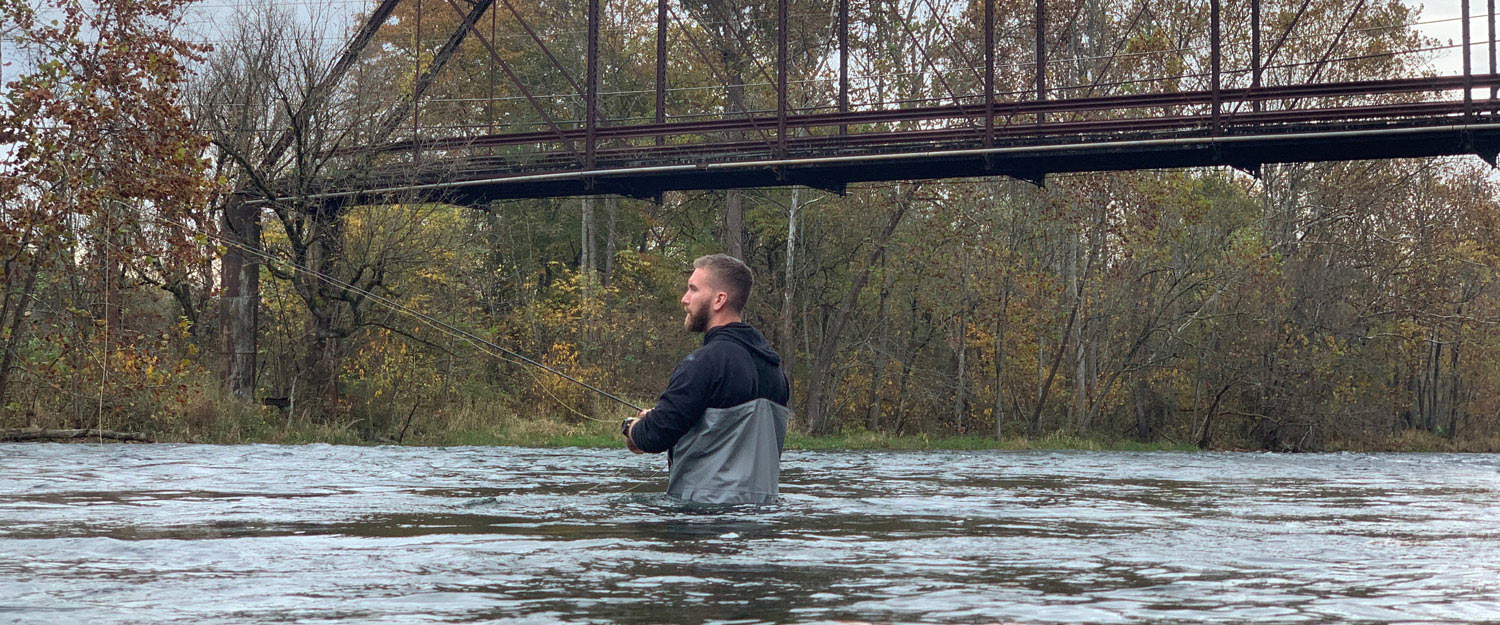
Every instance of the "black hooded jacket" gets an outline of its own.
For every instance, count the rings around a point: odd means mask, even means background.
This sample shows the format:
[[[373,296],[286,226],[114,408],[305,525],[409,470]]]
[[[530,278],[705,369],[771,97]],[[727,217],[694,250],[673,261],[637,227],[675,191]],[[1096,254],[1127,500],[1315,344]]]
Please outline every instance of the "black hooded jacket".
[[[760,398],[766,398],[784,406],[789,400],[789,383],[780,366],[781,359],[761,333],[749,324],[735,322],[712,328],[705,333],[702,346],[684,358],[672,372],[668,385],[646,418],[637,423],[632,430],[632,439],[638,448],[648,453],[658,453],[669,449],[702,418],[706,409],[732,407]]]

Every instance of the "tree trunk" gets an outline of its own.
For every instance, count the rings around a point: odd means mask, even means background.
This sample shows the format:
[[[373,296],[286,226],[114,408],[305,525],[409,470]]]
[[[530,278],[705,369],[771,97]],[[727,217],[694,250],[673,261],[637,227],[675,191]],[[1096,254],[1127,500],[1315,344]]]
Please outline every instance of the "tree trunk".
[[[994,402],[995,436],[999,440],[1003,435],[1004,413],[1004,404],[1003,379],[1006,351],[1004,341],[1010,292],[1010,282],[1007,277],[1002,288],[1002,293],[994,337],[995,367],[995,398]]]
[[[1042,335],[1038,327],[1036,351],[1036,384],[1035,407],[1027,418],[1027,431],[1029,436],[1035,436],[1039,434],[1040,428],[1039,420],[1040,416],[1040,407],[1045,399],[1044,387],[1046,383],[1047,361],[1046,338]]]
[[[308,344],[301,369],[301,398],[292,400],[304,408],[305,413],[329,417],[338,400],[338,377],[341,362],[338,337],[334,334],[332,321],[327,314],[317,314],[307,323]]]
[[[181,317],[186,320],[189,335],[195,337],[199,335],[198,312],[193,301],[192,289],[186,280],[164,284],[161,288],[171,294],[181,309]]]
[[[118,339],[124,334],[122,295],[124,291],[121,283],[123,279],[122,260],[112,251],[121,245],[106,223],[101,230],[96,241],[97,248],[95,257],[99,262],[101,291],[103,295],[103,305],[105,362],[107,362],[111,351],[110,343],[121,344],[125,342]]]
[[[964,431],[964,420],[966,397],[966,353],[967,321],[969,303],[968,284],[969,256],[966,246],[963,256],[963,262],[961,280],[962,290],[959,319],[958,337],[956,349],[956,393],[953,413],[955,426],[960,434]]]
[[[805,412],[810,430],[819,434],[827,434],[830,424],[824,412],[826,376],[836,355],[840,336],[855,308],[860,294],[878,260],[883,256],[885,249],[901,220],[909,203],[905,197],[901,197],[892,211],[887,225],[870,254],[864,268],[855,278],[849,289],[821,343],[809,375]]]
[[[595,271],[596,265],[593,255],[594,251],[594,218],[592,197],[586,196],[580,199],[581,216],[580,249],[580,257],[579,272],[585,276],[589,276]]]
[[[606,230],[606,243],[603,261],[604,265],[601,281],[602,288],[608,289],[612,275],[614,257],[616,253],[616,229],[618,214],[618,196],[610,195],[605,199],[607,217]]]
[[[1038,435],[1040,431],[1040,417],[1052,384],[1065,354],[1068,350],[1069,337],[1074,326],[1079,312],[1079,302],[1075,299],[1070,311],[1056,354],[1046,375],[1039,388],[1037,404],[1029,421],[1029,431],[1032,436]]]
[[[1211,444],[1213,433],[1213,424],[1217,409],[1224,395],[1233,385],[1229,384],[1222,387],[1216,394],[1207,410],[1203,426],[1197,441],[1197,446],[1201,449],[1207,449]]]
[[[1135,387],[1131,394],[1132,401],[1136,419],[1136,440],[1148,443],[1151,439],[1151,427],[1145,405],[1145,397],[1149,389],[1147,385],[1143,379],[1136,379]]]
[[[27,272],[21,289],[16,293],[6,290],[3,307],[0,307],[0,336],[0,408],[6,405],[6,400],[11,373],[15,367],[15,360],[17,348],[23,338],[26,327],[24,323],[31,303],[39,273],[40,256],[43,250],[38,250]],[[7,280],[13,275],[14,265],[7,261],[8,267],[5,276]]]
[[[596,287],[599,283],[597,271],[598,263],[596,245],[596,229],[592,196],[581,197],[581,232],[580,241],[581,249],[579,275],[581,290],[581,305],[579,353],[580,362],[591,360],[595,355],[596,339],[598,335],[593,303],[596,296]]]
[[[790,384],[793,378],[796,345],[793,334],[795,278],[795,263],[798,213],[800,208],[800,188],[793,186],[788,220],[788,232],[785,253],[785,265],[781,317],[780,339],[782,343],[782,366],[787,375]],[[789,387],[789,391],[796,390]]]
[[[1458,424],[1460,411],[1459,404],[1461,389],[1461,381],[1459,363],[1459,345],[1456,341],[1450,349],[1449,375],[1450,379],[1448,387],[1449,395],[1447,402],[1447,416],[1448,425],[1445,434],[1450,440],[1454,439]]]
[[[1073,323],[1071,340],[1074,348],[1073,357],[1073,391],[1072,422],[1075,430],[1080,436],[1086,429],[1085,417],[1087,409],[1087,393],[1086,344],[1084,340],[1084,329],[1087,323],[1083,321]],[[1080,276],[1079,259],[1082,234],[1074,234],[1071,241],[1071,249],[1069,258],[1071,295],[1074,300],[1074,307],[1081,310],[1083,277]]]
[[[308,351],[304,356],[301,381],[302,397],[293,399],[306,408],[304,413],[331,417],[339,398],[338,379],[342,363],[342,340],[347,333],[339,325],[340,306],[345,306],[344,288],[313,276],[301,275],[301,289],[311,296],[303,296],[311,316],[307,323]],[[324,276],[335,276],[337,260],[344,257],[342,210],[317,208],[306,212],[309,232],[305,266]]]
[[[743,208],[744,196],[742,191],[732,189],[725,191],[725,207],[723,215],[723,235],[724,253],[737,259],[744,260],[743,239]]]
[[[1429,342],[1429,364],[1424,385],[1424,408],[1423,413],[1424,429],[1429,432],[1435,432],[1438,422],[1437,418],[1439,390],[1438,385],[1441,374],[1441,365],[1442,345],[1438,340],[1437,330],[1434,326],[1430,333]]]
[[[880,333],[877,345],[877,351],[871,388],[871,399],[867,414],[866,429],[871,432],[878,432],[882,416],[883,406],[883,386],[889,361],[889,318],[888,311],[889,289],[888,274],[884,271],[887,259],[883,256],[881,260],[882,272],[881,290],[876,322]]]

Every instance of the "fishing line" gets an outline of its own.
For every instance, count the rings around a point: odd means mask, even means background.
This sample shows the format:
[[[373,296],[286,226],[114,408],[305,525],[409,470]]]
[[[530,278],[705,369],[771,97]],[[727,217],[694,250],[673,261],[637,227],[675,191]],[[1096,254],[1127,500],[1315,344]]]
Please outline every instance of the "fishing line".
[[[218,235],[163,217],[160,220],[269,262],[282,264],[344,290],[364,296],[395,311],[409,315],[435,329],[466,341],[483,353],[512,364],[527,365],[546,371],[641,413],[644,409],[633,403],[568,374],[429,315],[413,310],[394,301],[331,276]],[[567,405],[543,385],[537,385],[561,405],[578,415],[591,420],[613,423],[612,419],[601,419],[587,415]]]
[[[372,292],[365,290],[326,274],[274,256],[269,253],[165,217],[158,217],[158,220],[215,241],[271,263],[281,263],[330,284],[364,296],[395,311],[407,314],[433,328],[466,341],[480,352],[508,363],[532,366],[554,374],[639,412],[644,411],[639,406],[556,369],[421,312],[413,310]],[[560,405],[577,415],[593,421],[616,423],[611,419],[603,419],[587,415],[564,402],[543,385],[532,370],[524,368],[539,388]],[[623,474],[629,467],[621,467],[609,476],[607,480],[579,493],[589,494]],[[642,480],[618,493],[631,492],[645,484],[647,480]],[[661,475],[663,469],[658,467],[648,479]]]

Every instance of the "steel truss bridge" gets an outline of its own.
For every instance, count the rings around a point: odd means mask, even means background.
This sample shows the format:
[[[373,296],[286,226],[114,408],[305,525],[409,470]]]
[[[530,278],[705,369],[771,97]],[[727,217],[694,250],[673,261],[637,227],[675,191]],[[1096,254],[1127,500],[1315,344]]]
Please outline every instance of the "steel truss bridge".
[[[1460,2],[1461,40],[1445,48],[1461,50],[1462,72],[1453,75],[1338,82],[1317,81],[1325,68],[1366,59],[1371,55],[1338,56],[1365,2],[1355,3],[1338,33],[1322,33],[1318,60],[1276,65],[1273,58],[1294,33],[1311,0],[1304,0],[1288,26],[1272,32],[1261,24],[1261,0],[1250,0],[1250,67],[1224,68],[1223,0],[1208,0],[1209,28],[1205,70],[1189,76],[1204,89],[1142,92],[1154,79],[1107,83],[1107,69],[1089,84],[1057,84],[1047,12],[1066,2],[1035,0],[1028,90],[998,93],[995,0],[982,0],[981,42],[956,42],[953,29],[942,28],[949,44],[982,49],[977,93],[956,93],[945,80],[938,97],[894,102],[851,102],[849,0],[836,1],[829,51],[837,56],[837,83],[828,103],[793,109],[789,103],[790,66],[788,56],[789,0],[776,0],[776,55],[761,72],[774,80],[775,109],[668,115],[669,57],[694,51],[712,69],[712,57],[667,0],[656,0],[655,116],[651,121],[605,117],[600,81],[600,1],[589,0],[582,85],[509,0],[500,0],[540,54],[575,87],[582,119],[559,120],[546,104],[559,94],[536,94],[497,48],[494,0],[428,0],[428,9],[462,19],[427,65],[419,65],[402,112],[411,114],[409,137],[357,149],[383,155],[380,166],[324,182],[300,198],[326,204],[370,203],[404,197],[479,206],[494,200],[608,194],[654,199],[666,191],[802,185],[838,192],[855,182],[1002,175],[1041,183],[1052,173],[1229,165],[1257,174],[1261,164],[1474,154],[1494,163],[1500,147],[1500,74],[1496,74],[1495,0],[1479,8]],[[508,88],[531,104],[535,129],[487,133],[419,123],[426,91],[464,41],[479,41],[490,64],[504,71]],[[420,29],[422,0],[380,0],[324,80],[336,85],[401,2],[415,2]],[[1309,79],[1295,84],[1262,84],[1269,71],[1300,67]],[[716,88],[743,90],[715,70]],[[1486,59],[1487,74],[1474,72],[1476,47]],[[1126,95],[1092,95],[1120,85],[1130,86]],[[668,32],[678,23],[678,50],[669,49]],[[1487,27],[1488,38],[1475,38],[1471,22]],[[1123,47],[1117,45],[1103,66],[1112,68]],[[1429,53],[1438,48],[1388,52],[1392,55]],[[741,38],[742,53],[754,55],[749,42]]]
[[[260,219],[265,203],[291,201],[310,208],[386,202],[429,201],[483,207],[496,200],[613,194],[652,199],[667,191],[803,185],[838,192],[861,181],[1007,176],[1043,184],[1047,174],[1224,165],[1256,174],[1262,164],[1475,154],[1494,164],[1500,147],[1500,73],[1496,72],[1495,0],[1476,12],[1468,0],[1457,0],[1459,18],[1428,21],[1462,24],[1458,43],[1406,50],[1350,51],[1347,42],[1364,30],[1412,28],[1414,23],[1356,26],[1367,0],[1356,0],[1333,19],[1343,27],[1309,35],[1299,25],[1314,0],[1285,0],[1277,27],[1262,25],[1262,0],[1236,0],[1232,36],[1226,38],[1223,0],[1204,0],[1209,30],[1205,46],[1161,52],[1196,54],[1178,75],[1112,80],[1110,70],[1124,53],[1122,33],[1083,85],[1062,80],[1067,59],[1056,33],[1073,29],[1085,0],[1034,0],[1033,15],[1010,16],[1010,24],[1029,24],[1030,33],[996,33],[995,0],[893,0],[941,16],[925,44],[906,24],[898,24],[917,55],[915,72],[931,80],[923,96],[897,101],[859,101],[850,75],[851,0],[832,0],[825,56],[838,68],[812,77],[791,75],[789,0],[742,0],[775,6],[774,55],[758,54],[748,39],[703,43],[669,0],[655,0],[655,81],[635,97],[654,96],[651,118],[610,115],[600,78],[601,0],[587,0],[583,71],[569,71],[554,46],[507,0],[413,0],[378,0],[312,92],[336,90],[401,2],[414,9],[419,45],[423,12],[438,11],[459,25],[417,59],[409,90],[381,120],[386,139],[323,156],[364,164],[337,176],[286,184],[281,190],[232,193],[224,211],[224,234],[234,242],[223,258],[222,328],[229,390],[248,399],[254,390],[259,255]],[[489,65],[491,102],[501,73],[512,102],[526,100],[532,115],[505,127],[434,123],[430,107],[445,104],[429,92],[458,49],[477,40]],[[757,66],[772,92],[756,99],[774,106],[669,111],[670,55],[691,54],[714,75],[711,84],[693,86],[731,95],[750,86],[732,81],[704,47],[732,48]],[[1374,58],[1460,49],[1461,71],[1360,81],[1319,80],[1327,68]],[[572,88],[571,93],[544,93],[497,48],[500,7],[509,25],[524,31],[533,47]],[[999,90],[996,35],[1035,42],[1004,66],[1007,91]],[[824,80],[823,102],[791,107],[793,85]],[[1314,60],[1278,61],[1276,54],[1294,37]],[[265,162],[276,162],[294,143],[289,130],[281,129]],[[971,20],[967,42],[943,21],[949,18]],[[964,74],[968,91],[951,87],[944,71]],[[1167,0],[1137,0],[1128,31],[1150,4]],[[1224,68],[1225,45],[1233,45],[1240,67]],[[1487,73],[1474,72],[1475,50],[1481,51]],[[934,62],[938,45],[946,45],[951,58]],[[1470,23],[1480,24],[1488,38],[1475,39]],[[562,119],[559,110],[584,111]]]

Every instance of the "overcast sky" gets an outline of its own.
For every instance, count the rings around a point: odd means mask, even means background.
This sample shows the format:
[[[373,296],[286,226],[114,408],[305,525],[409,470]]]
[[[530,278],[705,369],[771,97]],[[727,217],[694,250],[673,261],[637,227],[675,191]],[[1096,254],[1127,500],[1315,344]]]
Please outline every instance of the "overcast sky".
[[[184,33],[190,39],[214,43],[223,38],[221,29],[231,22],[235,12],[270,1],[287,8],[304,17],[321,14],[329,28],[327,36],[335,45],[345,37],[352,17],[372,6],[373,0],[203,0],[193,6],[184,24]],[[1409,5],[1422,7],[1419,30],[1448,46],[1461,41],[1460,0],[1437,0],[1426,2],[1403,0]],[[1471,26],[1473,39],[1479,40],[1472,48],[1474,72],[1481,73],[1488,71],[1488,50],[1483,42],[1488,36],[1486,0],[1471,0]],[[0,36],[0,51],[3,55],[4,67],[0,69],[0,75],[6,83],[17,74],[23,59],[16,58],[15,46],[6,36]],[[1440,74],[1461,74],[1461,50],[1456,47],[1438,52],[1432,67]]]

